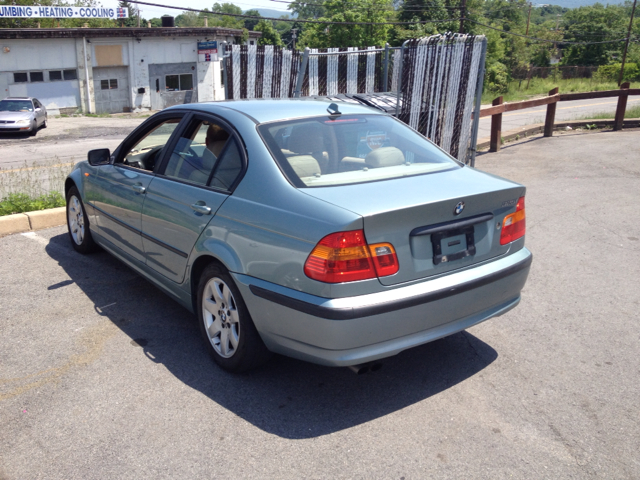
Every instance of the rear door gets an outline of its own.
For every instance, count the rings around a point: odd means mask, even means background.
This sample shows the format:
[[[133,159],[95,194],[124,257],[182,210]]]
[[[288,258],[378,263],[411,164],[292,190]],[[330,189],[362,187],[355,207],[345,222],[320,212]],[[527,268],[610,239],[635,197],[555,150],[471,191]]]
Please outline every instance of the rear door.
[[[179,113],[160,116],[142,126],[123,142],[114,155],[114,164],[99,167],[99,172],[95,179],[87,178],[93,183],[88,193],[88,199],[94,206],[98,226],[102,235],[120,249],[135,259],[144,263],[145,259],[141,235],[141,214],[147,190],[153,178],[155,163],[162,157],[164,148],[185,114]]]
[[[175,282],[182,282],[190,252],[204,229],[230,194],[246,164],[245,154],[238,137],[224,121],[204,115],[194,115],[186,127],[154,179],[147,190],[142,217],[142,238],[148,266]]]

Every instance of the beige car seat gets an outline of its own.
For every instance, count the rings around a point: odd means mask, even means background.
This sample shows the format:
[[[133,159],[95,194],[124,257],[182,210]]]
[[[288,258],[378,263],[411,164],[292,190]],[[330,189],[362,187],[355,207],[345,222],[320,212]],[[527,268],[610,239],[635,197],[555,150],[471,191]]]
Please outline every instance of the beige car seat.
[[[294,127],[289,137],[287,148],[282,150],[285,155],[290,159],[291,156],[310,156],[315,159],[322,171],[325,171],[329,160],[328,153],[324,151],[323,128],[318,124],[312,122],[307,124],[299,125]]]
[[[321,170],[320,166],[314,157],[310,155],[296,155],[288,158],[289,163],[295,172],[300,178],[313,176],[317,174],[321,174]]]

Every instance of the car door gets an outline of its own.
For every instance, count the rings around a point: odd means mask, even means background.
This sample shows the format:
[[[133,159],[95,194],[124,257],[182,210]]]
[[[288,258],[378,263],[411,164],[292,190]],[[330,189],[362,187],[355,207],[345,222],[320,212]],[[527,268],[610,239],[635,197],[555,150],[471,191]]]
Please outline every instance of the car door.
[[[91,200],[95,209],[96,218],[100,234],[129,256],[141,262],[145,262],[145,258],[141,236],[141,215],[147,189],[153,178],[155,165],[163,158],[165,148],[183,117],[184,113],[173,113],[156,117],[153,121],[145,123],[124,141],[114,154],[112,164],[101,166],[91,189]]]
[[[35,117],[36,117],[37,126],[39,127],[44,123],[45,117],[45,110],[42,105],[37,99],[33,99]]]
[[[183,282],[188,257],[199,236],[231,192],[246,165],[246,159],[237,134],[222,120],[195,114],[174,144],[173,151],[165,156],[165,161],[147,190],[142,217],[142,240],[146,257],[147,266],[175,282]]]

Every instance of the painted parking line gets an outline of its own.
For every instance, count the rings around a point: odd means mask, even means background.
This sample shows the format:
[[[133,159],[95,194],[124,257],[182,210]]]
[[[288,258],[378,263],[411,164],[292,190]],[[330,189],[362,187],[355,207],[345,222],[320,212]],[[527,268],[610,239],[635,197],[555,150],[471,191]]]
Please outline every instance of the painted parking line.
[[[49,240],[36,234],[35,232],[26,232],[21,234],[21,235],[25,237],[33,240],[41,244],[41,245],[48,246],[49,244]]]

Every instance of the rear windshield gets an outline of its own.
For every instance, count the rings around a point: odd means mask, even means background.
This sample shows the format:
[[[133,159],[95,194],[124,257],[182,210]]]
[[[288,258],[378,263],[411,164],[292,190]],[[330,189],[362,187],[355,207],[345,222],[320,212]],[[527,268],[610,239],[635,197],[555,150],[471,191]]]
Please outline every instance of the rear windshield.
[[[344,115],[336,117],[324,116],[258,125],[258,129],[281,169],[295,186],[304,187],[334,186],[391,179],[396,178],[431,173],[460,167],[459,163],[453,160],[425,138],[394,118],[382,115]]]

